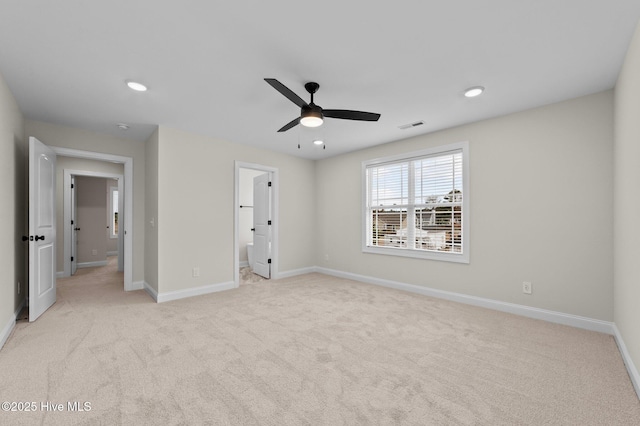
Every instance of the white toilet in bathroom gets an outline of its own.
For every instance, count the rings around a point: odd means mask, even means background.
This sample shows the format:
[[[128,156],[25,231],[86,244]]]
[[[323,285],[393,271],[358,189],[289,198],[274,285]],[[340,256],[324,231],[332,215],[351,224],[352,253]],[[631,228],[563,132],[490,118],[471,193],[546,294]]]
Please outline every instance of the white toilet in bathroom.
[[[249,266],[253,272],[254,263],[253,254],[253,242],[249,242],[248,244],[247,242],[247,255]]]

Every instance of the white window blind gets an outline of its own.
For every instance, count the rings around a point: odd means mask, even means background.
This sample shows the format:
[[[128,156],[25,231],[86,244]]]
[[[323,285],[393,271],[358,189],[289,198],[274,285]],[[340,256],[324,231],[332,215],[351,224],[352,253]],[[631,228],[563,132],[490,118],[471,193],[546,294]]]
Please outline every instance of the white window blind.
[[[398,252],[412,252],[414,257],[428,257],[419,253],[432,253],[445,254],[459,257],[465,253],[464,222],[465,172],[463,147],[449,150],[415,154],[407,158],[382,159],[365,164],[366,199],[365,214],[365,249],[374,248],[379,253],[402,254]],[[465,259],[444,259],[445,260],[469,261]]]

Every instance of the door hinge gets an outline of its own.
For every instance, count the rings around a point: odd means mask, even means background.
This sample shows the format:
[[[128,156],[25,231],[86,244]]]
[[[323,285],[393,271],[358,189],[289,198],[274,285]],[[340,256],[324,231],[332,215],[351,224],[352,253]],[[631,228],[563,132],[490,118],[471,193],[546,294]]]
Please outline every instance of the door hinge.
[[[74,184],[72,182],[71,186],[72,190],[74,188]]]
[[[270,264],[272,263],[272,260],[270,259],[269,258],[267,263]]]
[[[270,220],[268,220],[268,225],[272,225],[272,221]]]
[[[71,219],[71,225],[75,224],[74,223],[73,219],[72,221]]]
[[[71,259],[72,263],[74,261],[74,257],[72,255]]]
[[[268,183],[268,187],[271,187],[272,186],[272,182],[270,180]]]

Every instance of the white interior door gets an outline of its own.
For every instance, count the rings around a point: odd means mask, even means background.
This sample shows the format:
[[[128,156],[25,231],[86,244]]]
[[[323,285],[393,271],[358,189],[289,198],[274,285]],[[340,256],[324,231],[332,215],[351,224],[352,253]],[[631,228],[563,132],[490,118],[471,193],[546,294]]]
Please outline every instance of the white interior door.
[[[77,244],[78,236],[77,232],[80,230],[79,225],[77,222],[77,202],[75,182],[75,176],[71,176],[71,209],[70,213],[71,219],[71,275],[75,275],[77,268]]]
[[[254,178],[253,185],[253,221],[254,235],[253,239],[254,265],[253,272],[266,278],[270,278],[270,269],[271,235],[270,206],[270,198],[269,173],[265,173]]]
[[[53,150],[31,136],[29,142],[29,322],[34,321],[56,301],[56,212],[55,195],[56,155]]]

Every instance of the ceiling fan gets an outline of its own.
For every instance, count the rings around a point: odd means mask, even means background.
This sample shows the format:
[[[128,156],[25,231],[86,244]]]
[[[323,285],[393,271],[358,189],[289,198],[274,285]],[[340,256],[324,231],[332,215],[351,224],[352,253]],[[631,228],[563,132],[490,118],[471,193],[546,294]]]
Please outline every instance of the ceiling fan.
[[[307,103],[291,90],[277,80],[272,78],[265,78],[266,82],[302,109],[300,116],[283,126],[278,132],[284,132],[294,127],[298,124],[308,127],[317,127],[321,125],[324,117],[352,120],[367,121],[376,121],[380,118],[380,114],[360,111],[332,109],[324,109],[314,103],[314,95],[320,87],[318,83],[312,82],[305,83],[305,89],[311,94],[311,102]]]

